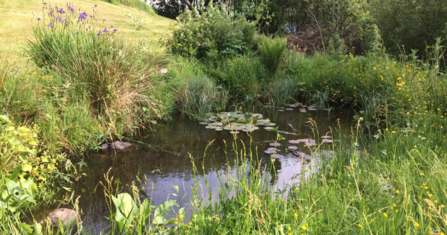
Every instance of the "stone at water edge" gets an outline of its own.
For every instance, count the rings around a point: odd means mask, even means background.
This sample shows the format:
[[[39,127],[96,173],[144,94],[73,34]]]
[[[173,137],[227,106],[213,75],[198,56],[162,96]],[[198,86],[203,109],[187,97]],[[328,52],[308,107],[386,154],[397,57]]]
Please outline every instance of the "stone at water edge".
[[[111,143],[106,143],[101,146],[102,148],[102,150],[121,150],[130,146],[131,144],[128,142],[115,141]]]
[[[63,226],[64,226],[75,220],[72,227],[76,226],[81,220],[79,215],[77,211],[70,209],[64,208],[60,208],[51,212],[46,216],[44,220],[40,221],[40,224],[49,223],[47,224],[53,227],[58,227],[58,220],[60,220]]]

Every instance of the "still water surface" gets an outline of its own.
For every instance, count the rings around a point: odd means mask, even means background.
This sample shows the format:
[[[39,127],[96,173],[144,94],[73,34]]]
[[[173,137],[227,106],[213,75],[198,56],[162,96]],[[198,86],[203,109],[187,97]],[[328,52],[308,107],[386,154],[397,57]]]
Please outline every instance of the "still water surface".
[[[187,194],[181,203],[188,208],[189,198],[191,194],[191,186],[194,182],[192,166],[190,155],[195,158],[195,164],[199,169],[200,182],[204,185],[204,176],[212,187],[213,199],[217,198],[219,181],[218,174],[226,171],[227,163],[234,164],[235,154],[228,150],[226,155],[224,149],[231,150],[231,146],[234,141],[234,136],[227,131],[218,131],[207,129],[197,121],[178,116],[171,121],[156,127],[139,140],[147,145],[134,143],[130,148],[117,152],[110,151],[89,153],[85,160],[87,164],[85,171],[86,175],[75,188],[76,196],[80,196],[79,207],[82,211],[84,226],[88,228],[94,227],[97,232],[106,226],[106,216],[110,214],[100,181],[104,181],[104,176],[110,169],[109,176],[119,181],[124,191],[134,182],[139,187],[145,187],[140,194],[141,198],[149,197],[153,205],[158,205],[167,200],[178,199],[171,194],[175,193],[174,184],[180,187],[179,195]],[[352,124],[352,116],[349,112],[332,109],[330,113],[326,111],[309,111],[305,113],[300,113],[297,107],[292,110],[277,111],[279,109],[251,108],[250,112],[258,112],[278,124],[280,130],[292,133],[284,134],[285,140],[279,141],[282,146],[278,147],[284,157],[275,161],[275,171],[276,177],[271,180],[271,184],[279,190],[288,184],[298,183],[299,179],[293,177],[301,172],[306,166],[300,158],[288,153],[287,148],[292,145],[298,146],[302,152],[311,153],[301,144],[290,144],[289,140],[309,138],[314,138],[314,133],[308,122],[310,117],[317,122],[319,136],[330,134],[331,128],[346,133]],[[262,128],[251,133],[253,150],[257,149],[257,158],[268,163],[270,156],[264,152],[277,137],[277,133]],[[250,144],[250,138],[244,131],[237,135],[237,142]],[[337,119],[339,119],[344,130],[338,130]],[[205,148],[214,139],[214,143],[208,148],[204,159]],[[204,163],[204,172],[199,167]],[[209,198],[205,189],[204,198]]]

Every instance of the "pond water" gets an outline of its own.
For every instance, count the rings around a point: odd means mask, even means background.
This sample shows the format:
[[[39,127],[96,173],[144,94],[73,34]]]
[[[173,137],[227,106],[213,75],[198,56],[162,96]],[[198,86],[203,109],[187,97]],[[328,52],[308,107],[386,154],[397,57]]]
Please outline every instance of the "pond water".
[[[141,198],[147,197],[152,200],[152,205],[158,205],[167,200],[177,199],[173,194],[176,190],[172,187],[178,184],[180,196],[186,193],[186,197],[182,200],[182,204],[188,209],[191,186],[194,182],[192,164],[189,155],[195,157],[195,164],[199,169],[199,177],[203,186],[205,176],[212,187],[213,197],[217,197],[219,181],[218,173],[226,171],[228,163],[233,165],[234,153],[225,154],[225,140],[227,144],[227,150],[231,150],[231,145],[234,141],[234,136],[228,131],[216,131],[212,129],[207,129],[197,121],[180,116],[176,116],[173,120],[156,127],[138,140],[146,144],[132,143],[131,147],[118,152],[110,151],[102,151],[90,153],[84,158],[88,166],[83,170],[87,175],[74,188],[76,193],[75,198],[80,195],[79,206],[83,213],[83,224],[89,229],[93,228],[97,231],[106,226],[106,216],[110,214],[100,181],[104,181],[104,176],[110,169],[109,176],[119,180],[124,192],[133,181],[139,187],[145,186],[140,194]],[[287,151],[289,146],[297,146],[299,151],[310,154],[304,143],[296,144],[289,143],[290,140],[305,139],[313,139],[314,134],[308,121],[311,117],[318,125],[317,129],[320,136],[330,135],[331,128],[343,132],[347,132],[352,124],[352,113],[335,109],[329,111],[309,111],[303,113],[297,108],[281,111],[277,108],[252,108],[248,111],[262,114],[279,125],[279,130],[290,132],[282,135],[286,138],[278,142],[282,145],[277,147],[283,157],[275,160],[275,171],[276,177],[269,182],[278,189],[282,189],[285,185],[298,183],[299,179],[293,177],[301,172],[309,163]],[[260,128],[251,133],[253,149],[257,149],[259,161],[270,159],[270,155],[264,152],[277,137],[277,133]],[[242,141],[248,145],[251,138],[244,131],[237,135],[237,142]],[[207,150],[205,159],[203,159],[206,147],[211,140],[215,140]],[[345,130],[338,130],[337,119],[339,119]],[[205,171],[201,170],[202,161]],[[208,199],[208,194],[203,196]]]

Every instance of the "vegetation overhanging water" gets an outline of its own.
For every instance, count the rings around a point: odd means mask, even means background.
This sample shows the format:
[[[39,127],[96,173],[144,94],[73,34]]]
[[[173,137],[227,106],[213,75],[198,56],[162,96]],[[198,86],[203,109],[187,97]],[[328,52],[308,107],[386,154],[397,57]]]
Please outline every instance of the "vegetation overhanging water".
[[[273,15],[253,22],[227,5],[201,5],[201,10],[187,9],[177,19],[178,24],[161,44],[150,44],[146,39],[132,40],[119,34],[125,27],[135,27],[135,36],[145,25],[137,16],[129,16],[129,22],[116,21],[120,26],[100,18],[101,7],[111,7],[103,2],[93,6],[91,11],[78,9],[71,2],[64,5],[42,4],[42,14],[34,16],[33,39],[26,46],[27,60],[12,61],[2,55],[0,59],[0,101],[2,108],[0,119],[0,167],[1,173],[0,232],[13,234],[50,233],[55,228],[59,234],[68,234],[70,225],[55,227],[32,220],[37,208],[50,205],[67,206],[87,213],[76,227],[79,233],[170,234],[326,234],[330,233],[347,234],[443,234],[446,230],[446,124],[447,79],[443,71],[444,42],[440,38],[430,39],[434,44],[425,46],[425,52],[413,50],[407,55],[387,55],[378,25],[355,25],[348,38],[339,31],[332,35],[320,29],[317,52],[310,56],[286,47],[290,40],[262,36],[260,27]],[[105,142],[134,136],[138,132],[150,134],[132,147],[115,154],[87,152]],[[262,107],[285,107],[276,111],[256,110],[265,117],[243,113],[219,113],[225,110],[240,110],[248,101],[265,103]],[[353,124],[339,125],[335,120],[338,110],[330,107],[348,107],[354,111],[341,120]],[[250,138],[242,131],[235,140],[228,130],[229,121],[243,131],[253,131]],[[306,157],[312,159],[303,170],[311,173],[293,177],[288,174],[306,162]],[[362,56],[343,39],[356,40],[362,36]],[[351,12],[350,17],[370,18],[342,5],[342,11]],[[178,111],[200,122],[175,118],[167,123]],[[166,47],[167,56],[152,50],[153,45]],[[324,30],[349,29],[334,22]],[[264,129],[253,128],[246,121],[255,119]],[[335,127],[328,138],[319,136],[328,134],[326,123]],[[317,160],[323,155],[336,156],[325,161]],[[312,154],[304,145],[317,145]],[[316,112],[313,120],[306,119],[311,112]],[[286,104],[293,104],[295,110],[287,110]],[[313,106],[305,107],[296,100]],[[371,3],[355,3],[367,7]],[[268,6],[260,4],[256,11]],[[283,178],[294,180],[282,183]],[[390,31],[382,34],[388,38]],[[146,128],[153,132],[139,131]]]

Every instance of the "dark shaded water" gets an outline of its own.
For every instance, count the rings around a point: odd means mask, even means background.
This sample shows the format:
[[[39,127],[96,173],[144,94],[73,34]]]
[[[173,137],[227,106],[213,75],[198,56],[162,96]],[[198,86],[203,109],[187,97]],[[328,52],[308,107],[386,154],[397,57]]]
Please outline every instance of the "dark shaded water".
[[[214,130],[207,129],[197,121],[177,116],[174,120],[157,127],[140,140],[154,147],[149,147],[142,144],[134,144],[129,148],[119,152],[100,152],[90,153],[85,159],[88,167],[84,169],[87,176],[83,178],[79,184],[74,187],[77,196],[81,196],[79,200],[79,208],[83,213],[84,226],[98,230],[105,227],[106,223],[105,217],[110,214],[100,181],[104,181],[104,174],[110,170],[109,176],[119,180],[120,185],[124,187],[122,191],[127,191],[133,181],[137,186],[145,188],[141,193],[142,198],[149,197],[155,206],[167,200],[178,199],[171,194],[175,193],[174,184],[180,187],[179,195],[186,193],[186,197],[182,200],[182,204],[187,207],[191,193],[191,186],[194,182],[192,166],[190,155],[196,159],[195,164],[199,169],[199,176],[204,186],[204,175],[213,187],[212,191],[213,197],[217,197],[219,181],[217,174],[227,169],[227,163],[233,164],[234,154],[225,154],[225,148],[231,151],[231,145],[234,141],[234,136],[227,131],[218,132]],[[348,130],[352,123],[352,114],[332,109],[330,116],[328,111],[309,111],[305,113],[300,113],[297,107],[293,110],[280,112],[276,109],[264,109],[252,110],[263,114],[279,125],[279,130],[286,131],[293,134],[284,134],[285,140],[280,141],[283,158],[275,161],[275,168],[277,177],[270,183],[280,189],[287,184],[297,183],[299,179],[293,179],[306,165],[297,157],[285,151],[289,145],[289,140],[308,138],[313,138],[314,134],[308,122],[310,117],[317,122],[320,136],[329,133],[331,128],[338,129],[337,119],[341,119],[341,126]],[[269,155],[263,153],[277,137],[277,133],[261,129],[251,133],[253,149],[257,149],[259,159],[269,159]],[[239,144],[242,140],[248,145],[251,139],[246,133],[242,132],[237,135]],[[206,157],[203,159],[205,148],[213,140],[213,144],[208,148]],[[302,144],[298,144],[300,151],[307,152]],[[202,161],[204,165],[204,173],[201,169]],[[228,144],[226,148],[224,141]]]

